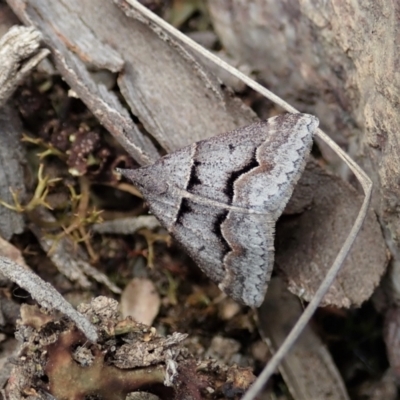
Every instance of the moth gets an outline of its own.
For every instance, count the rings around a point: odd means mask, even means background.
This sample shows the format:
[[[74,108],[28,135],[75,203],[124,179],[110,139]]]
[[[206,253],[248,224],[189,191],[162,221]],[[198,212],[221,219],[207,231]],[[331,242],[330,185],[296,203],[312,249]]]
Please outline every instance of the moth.
[[[305,166],[319,121],[316,117],[306,114],[284,114],[194,143],[159,159],[154,164],[137,169],[119,170],[140,190],[148,204],[150,210],[200,267],[223,291],[235,300],[250,306],[259,306],[263,301],[274,263],[274,237],[276,221],[282,213]]]

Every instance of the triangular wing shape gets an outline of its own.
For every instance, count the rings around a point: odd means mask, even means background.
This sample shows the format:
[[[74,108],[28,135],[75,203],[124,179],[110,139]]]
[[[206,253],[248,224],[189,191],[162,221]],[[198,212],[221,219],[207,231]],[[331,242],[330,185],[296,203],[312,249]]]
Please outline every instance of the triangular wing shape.
[[[251,306],[259,306],[263,300],[273,265],[275,223],[285,207],[302,172],[312,144],[312,137],[318,125],[318,119],[308,114],[285,114],[195,143],[162,158],[152,165],[135,170],[122,171],[141,190],[152,212],[185,249],[207,275],[219,284],[220,288],[236,300]]]

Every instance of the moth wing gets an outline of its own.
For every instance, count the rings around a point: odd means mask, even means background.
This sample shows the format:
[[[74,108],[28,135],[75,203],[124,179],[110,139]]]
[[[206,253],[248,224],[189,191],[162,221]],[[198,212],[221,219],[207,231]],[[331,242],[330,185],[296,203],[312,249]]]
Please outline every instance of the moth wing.
[[[191,179],[188,180],[187,189],[190,193],[226,204],[262,212],[273,212],[276,219],[283,210],[292,193],[294,187],[305,166],[306,160],[311,148],[313,135],[318,125],[318,120],[313,116],[305,114],[283,114],[207,140],[198,142],[193,155],[194,162],[191,169]]]
[[[275,222],[268,221],[268,216],[262,217],[262,215],[220,210],[218,214],[213,207],[189,201],[188,206],[192,210],[181,219],[179,226],[175,226],[171,232],[172,236],[180,243],[191,257],[208,277],[218,284],[220,288],[235,300],[250,306],[259,306],[263,300],[273,267],[274,253],[274,240]]]
[[[151,211],[181,244],[207,275],[236,300],[251,306],[261,305],[273,266],[275,224],[291,195],[294,187],[303,170],[312,142],[312,136],[318,125],[316,117],[304,114],[286,114],[199,142],[163,157],[153,165],[131,172],[129,176],[140,188],[149,205]]]

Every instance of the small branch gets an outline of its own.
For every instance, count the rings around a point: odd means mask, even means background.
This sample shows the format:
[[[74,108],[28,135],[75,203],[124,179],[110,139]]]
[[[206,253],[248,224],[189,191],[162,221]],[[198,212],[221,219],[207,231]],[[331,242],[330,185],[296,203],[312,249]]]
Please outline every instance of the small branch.
[[[154,216],[150,215],[146,215],[144,216],[138,216],[134,217],[120,218],[95,224],[92,226],[92,230],[97,233],[125,234],[132,234],[136,232],[141,229],[145,228],[151,230],[160,227],[160,223],[158,221]]]
[[[91,342],[96,342],[98,338],[98,335],[95,327],[81,314],[74,309],[52,285],[42,280],[41,278],[31,271],[5,257],[0,257],[0,272],[9,279],[30,293],[32,297],[42,306],[48,309],[55,309],[68,316],[85,335]]]

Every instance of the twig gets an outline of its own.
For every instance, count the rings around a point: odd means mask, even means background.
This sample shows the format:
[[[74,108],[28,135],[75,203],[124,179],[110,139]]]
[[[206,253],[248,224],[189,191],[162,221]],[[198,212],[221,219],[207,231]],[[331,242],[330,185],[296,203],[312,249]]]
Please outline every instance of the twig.
[[[98,335],[95,327],[81,314],[74,309],[51,284],[42,280],[38,275],[5,257],[0,257],[0,272],[9,279],[30,293],[33,298],[43,307],[50,309],[55,309],[61,312],[70,318],[91,342],[96,342],[98,338]]]
[[[126,234],[132,234],[141,229],[146,228],[150,230],[160,227],[160,223],[158,221],[154,216],[150,215],[146,216],[129,217],[125,218],[120,218],[95,224],[91,227],[93,231],[99,233]]]

